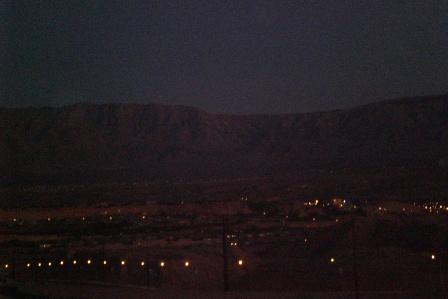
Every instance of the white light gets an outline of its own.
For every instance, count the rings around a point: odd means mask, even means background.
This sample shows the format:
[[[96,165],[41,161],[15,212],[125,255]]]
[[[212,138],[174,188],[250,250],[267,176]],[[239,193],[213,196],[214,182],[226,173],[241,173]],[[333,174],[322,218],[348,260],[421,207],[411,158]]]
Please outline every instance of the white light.
[[[123,266],[127,263],[123,260],[121,262],[122,267]]]
[[[48,266],[51,267],[52,266],[52,262],[48,262]]]
[[[335,258],[330,258],[330,263],[334,263],[335,262]]]
[[[40,261],[38,264],[38,267],[41,267],[42,265],[42,263]]]
[[[243,265],[243,260],[241,259],[238,260],[238,265],[241,266]]]
[[[62,259],[59,264],[62,266],[64,265],[64,261]]]
[[[91,264],[91,260],[89,258],[87,261],[88,266],[89,265]]]
[[[73,260],[73,264],[76,265],[77,263],[77,261],[75,260]]]
[[[189,267],[190,265],[189,261],[185,261],[184,265],[185,267]]]
[[[143,261],[141,261],[140,265],[143,267],[145,264],[145,262]]]
[[[27,263],[26,266],[28,268],[32,265],[29,263]]]
[[[7,268],[10,266],[7,264],[5,264],[4,267]]]
[[[107,261],[105,259],[103,262],[103,265],[106,265],[107,263]]]
[[[160,267],[165,267],[165,262],[163,261],[160,262]]]

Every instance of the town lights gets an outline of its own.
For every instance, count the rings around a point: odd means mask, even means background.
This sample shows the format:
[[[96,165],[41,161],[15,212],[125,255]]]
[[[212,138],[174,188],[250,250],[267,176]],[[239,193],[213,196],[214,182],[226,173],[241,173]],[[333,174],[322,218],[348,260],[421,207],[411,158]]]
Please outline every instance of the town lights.
[[[107,261],[105,260],[103,260],[103,265],[107,265]]]
[[[32,264],[28,263],[26,265],[27,268],[31,267],[31,265]]]
[[[120,264],[122,265],[120,266],[125,266],[126,263],[123,259]]]
[[[144,267],[145,266],[145,262],[143,261],[141,261],[140,264],[140,266]]]
[[[6,264],[4,265],[5,269],[9,268],[9,266],[10,265]]]
[[[161,268],[165,267],[165,262],[163,261],[160,262],[160,267],[163,267]]]
[[[48,262],[48,266],[51,267],[52,266],[52,262]]]
[[[40,261],[38,264],[38,267],[41,267],[42,265],[42,263]]]
[[[431,260],[435,260],[436,258],[435,254],[432,254],[431,256]]]
[[[331,257],[333,258],[330,258],[330,263],[335,263],[335,258]]]
[[[60,266],[63,266],[64,265],[64,261],[62,260],[59,262]]]
[[[91,264],[91,260],[89,258],[87,261],[88,266],[89,265]]]
[[[73,265],[76,265],[77,264],[77,260],[73,260]]]
[[[244,260],[240,259],[238,261],[238,266],[243,266],[243,261]]]
[[[189,261],[185,261],[184,265],[185,267],[189,267],[190,266],[190,262]]]

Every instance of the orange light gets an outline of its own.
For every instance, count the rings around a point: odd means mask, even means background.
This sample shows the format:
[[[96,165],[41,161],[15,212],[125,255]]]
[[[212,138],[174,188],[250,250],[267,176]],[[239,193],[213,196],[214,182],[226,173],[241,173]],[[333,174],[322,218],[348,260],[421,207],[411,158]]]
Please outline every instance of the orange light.
[[[140,264],[142,267],[145,266],[145,262],[143,261],[142,260]]]
[[[88,266],[89,265],[91,264],[91,260],[89,258],[87,261]]]
[[[184,265],[185,267],[189,267],[190,265],[189,261],[185,261]]]
[[[64,265],[64,261],[62,259],[59,264],[62,266]]]
[[[160,267],[165,267],[165,262],[163,261],[160,262]]]
[[[243,266],[243,260],[241,259],[238,260],[238,265],[241,266]]]
[[[335,262],[335,258],[331,257],[333,258],[330,258],[330,263],[334,263]]]
[[[123,260],[121,262],[122,267],[123,266],[127,263]]]
[[[7,264],[5,264],[4,267],[7,268],[10,266]]]

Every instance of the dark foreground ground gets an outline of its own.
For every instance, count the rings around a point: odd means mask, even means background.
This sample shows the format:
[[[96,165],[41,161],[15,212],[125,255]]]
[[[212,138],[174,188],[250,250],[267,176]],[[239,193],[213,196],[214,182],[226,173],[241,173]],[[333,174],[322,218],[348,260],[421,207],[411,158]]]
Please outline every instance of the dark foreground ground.
[[[17,289],[2,290],[7,295],[1,295],[0,299],[13,298],[46,299],[83,299],[106,298],[127,299],[132,298],[139,299],[158,298],[175,299],[179,298],[192,299],[272,299],[276,298],[295,299],[338,299],[355,298],[354,292],[273,292],[269,291],[263,292],[244,292],[230,291],[225,293],[217,291],[186,291],[158,290],[144,287],[109,285],[82,284],[66,283],[49,283],[42,284],[23,284],[17,285]],[[360,298],[367,299],[425,299],[436,298],[435,295],[415,292],[395,291],[397,292],[364,292],[360,293]]]

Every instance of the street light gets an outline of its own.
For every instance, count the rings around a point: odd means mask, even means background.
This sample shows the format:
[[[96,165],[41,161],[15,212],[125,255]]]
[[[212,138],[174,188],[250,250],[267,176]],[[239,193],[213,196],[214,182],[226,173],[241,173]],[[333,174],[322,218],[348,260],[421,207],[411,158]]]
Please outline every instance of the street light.
[[[163,267],[161,268],[165,267],[165,262],[163,261],[160,262],[160,267]]]
[[[190,265],[189,261],[185,261],[184,265],[185,267],[189,267]]]
[[[240,259],[238,261],[238,266],[243,266],[243,261],[244,260]]]

